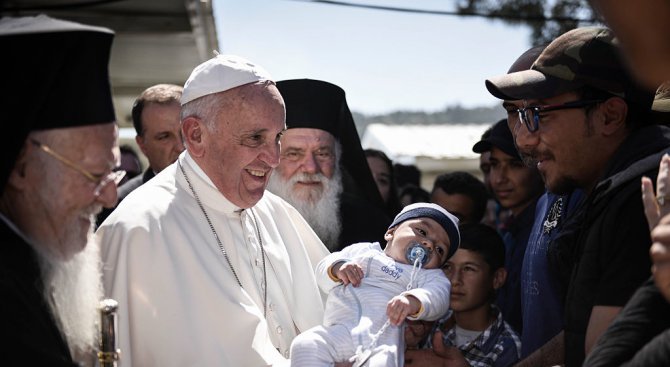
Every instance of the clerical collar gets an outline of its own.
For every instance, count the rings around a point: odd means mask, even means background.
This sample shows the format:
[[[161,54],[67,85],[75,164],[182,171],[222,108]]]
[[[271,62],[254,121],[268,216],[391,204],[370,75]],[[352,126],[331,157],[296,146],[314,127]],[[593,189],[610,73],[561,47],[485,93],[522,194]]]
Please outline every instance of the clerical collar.
[[[217,202],[216,207],[225,212],[233,213],[239,214],[242,208],[234,204],[223,195],[216,187],[213,182],[197,163],[190,155],[188,151],[184,151],[178,159],[179,163],[186,167],[191,171],[194,172],[198,179],[207,186],[209,190],[204,190],[206,191],[213,190],[217,195]],[[214,203],[207,201],[206,192],[201,192],[200,195],[204,195],[203,200],[211,206]],[[198,191],[202,191],[204,189],[199,187]],[[191,180],[197,185],[196,180]]]
[[[189,168],[190,168],[204,181],[211,187],[216,188],[213,182],[195,161],[190,155],[186,149],[182,155],[184,160],[187,164]]]

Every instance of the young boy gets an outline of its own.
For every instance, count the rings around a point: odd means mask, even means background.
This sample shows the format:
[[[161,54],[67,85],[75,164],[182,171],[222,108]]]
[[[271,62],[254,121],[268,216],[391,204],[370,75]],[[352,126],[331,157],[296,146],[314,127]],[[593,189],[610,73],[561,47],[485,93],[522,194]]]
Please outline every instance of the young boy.
[[[317,266],[316,271],[320,288],[328,294],[323,325],[308,330],[294,339],[291,349],[291,360],[293,366],[331,366],[335,362],[346,362],[355,355],[356,366],[366,361],[371,366],[402,366],[404,359],[403,323],[406,318],[436,320],[448,311],[450,285],[440,268],[455,253],[460,241],[457,218],[436,204],[416,203],[405,207],[395,218],[385,235],[386,246],[383,251],[379,243],[360,243],[349,246],[324,258]]]
[[[519,360],[521,344],[517,335],[503,319],[499,309],[492,303],[495,298],[495,294],[505,281],[506,273],[504,266],[505,256],[505,248],[502,240],[496,231],[483,224],[471,224],[461,226],[461,245],[452,258],[447,261],[444,270],[452,285],[450,300],[451,313],[438,322],[437,331],[432,341],[434,349],[437,353],[450,347],[456,347],[462,353],[456,356],[464,358],[470,366],[485,367],[501,367],[510,366]]]

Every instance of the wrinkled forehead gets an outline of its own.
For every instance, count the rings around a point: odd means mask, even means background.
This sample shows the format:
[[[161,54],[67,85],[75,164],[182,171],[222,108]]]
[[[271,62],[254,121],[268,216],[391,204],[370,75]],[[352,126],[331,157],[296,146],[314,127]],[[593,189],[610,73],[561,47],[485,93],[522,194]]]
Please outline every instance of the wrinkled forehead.
[[[305,144],[334,148],[336,140],[334,136],[328,132],[324,130],[313,128],[290,128],[283,133],[282,140],[283,146]]]
[[[234,102],[233,106],[239,105],[244,106],[245,104],[257,102],[260,100],[264,100],[270,104],[278,103],[284,106],[284,100],[273,82],[269,81],[261,81],[257,82],[245,84],[222,92],[216,93],[223,102]]]
[[[285,127],[285,110],[283,101],[276,88],[271,82],[267,82],[263,83],[259,82],[242,86],[223,92],[218,93],[215,100],[219,107],[215,118],[234,123],[239,126],[234,126],[235,128],[249,130],[257,130],[258,128],[265,127],[273,130],[277,128],[282,131]],[[215,111],[208,111],[209,114]]]
[[[41,130],[32,132],[29,137],[47,145],[59,153],[64,155],[72,159],[94,162],[108,162],[112,167],[116,165],[113,149],[118,148],[117,141],[117,128],[116,123],[109,123],[83,126]]]

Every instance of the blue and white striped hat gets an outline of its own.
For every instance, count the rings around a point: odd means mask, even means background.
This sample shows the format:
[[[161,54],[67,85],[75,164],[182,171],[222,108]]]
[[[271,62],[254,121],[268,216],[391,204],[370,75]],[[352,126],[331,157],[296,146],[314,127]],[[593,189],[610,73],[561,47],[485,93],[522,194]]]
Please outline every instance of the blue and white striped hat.
[[[389,229],[396,226],[405,221],[416,218],[425,217],[433,219],[443,227],[447,233],[450,241],[450,245],[447,258],[450,258],[456,251],[460,244],[460,233],[458,228],[459,220],[458,218],[437,204],[421,202],[423,203],[415,203],[405,206],[401,211],[394,219]]]

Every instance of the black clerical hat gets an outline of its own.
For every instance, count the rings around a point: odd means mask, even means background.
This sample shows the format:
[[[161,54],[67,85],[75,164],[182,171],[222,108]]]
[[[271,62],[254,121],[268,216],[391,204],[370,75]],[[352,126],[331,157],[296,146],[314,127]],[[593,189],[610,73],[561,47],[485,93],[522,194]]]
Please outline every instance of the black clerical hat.
[[[35,17],[7,18],[0,19],[0,48],[3,52],[0,70],[2,83],[0,105],[4,122],[0,142],[6,155],[2,160],[0,175],[0,191],[4,191],[7,180],[26,138],[30,131],[108,123],[115,121],[108,71],[108,66],[113,32],[104,28],[88,26],[40,15]]]
[[[352,115],[347,104],[344,90],[338,86],[324,81],[308,79],[297,79],[280,81],[276,83],[286,105],[286,124],[288,129],[295,128],[312,128],[324,130],[332,134],[340,143],[342,147],[341,168],[342,166],[346,186],[348,178],[353,180],[356,187],[345,187],[345,190],[350,189],[355,191],[372,203],[381,207],[382,200],[375,183],[365,157]]]

